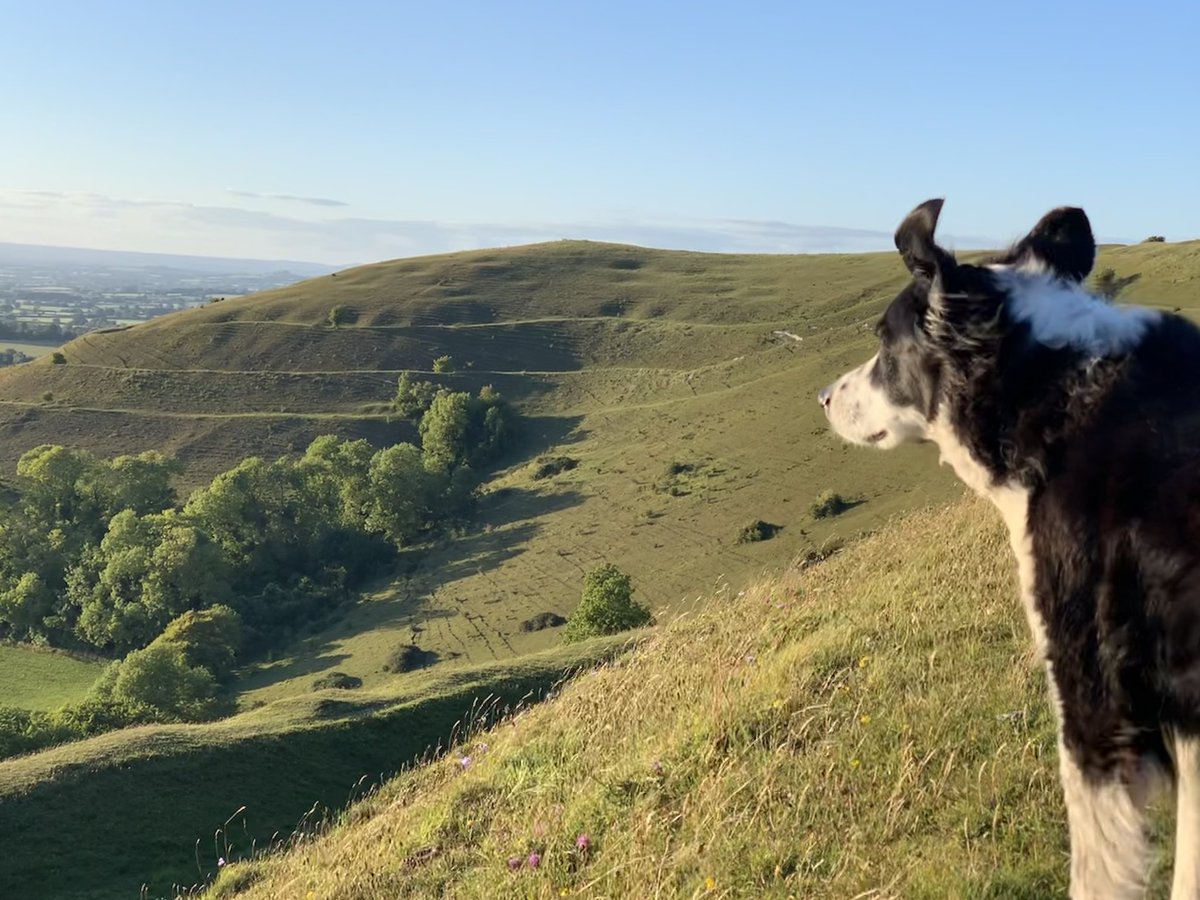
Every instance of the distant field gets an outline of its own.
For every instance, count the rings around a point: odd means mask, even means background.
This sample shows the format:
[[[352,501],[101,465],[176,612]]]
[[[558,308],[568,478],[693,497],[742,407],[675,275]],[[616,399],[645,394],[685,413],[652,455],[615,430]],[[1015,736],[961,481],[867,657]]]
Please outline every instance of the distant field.
[[[47,343],[35,343],[15,341],[11,341],[0,339],[0,350],[11,348],[22,352],[32,357],[36,358],[47,354],[58,348],[61,344]]]
[[[103,669],[105,663],[81,660],[61,653],[0,643],[0,704],[34,710],[48,710],[79,699],[84,695]]]

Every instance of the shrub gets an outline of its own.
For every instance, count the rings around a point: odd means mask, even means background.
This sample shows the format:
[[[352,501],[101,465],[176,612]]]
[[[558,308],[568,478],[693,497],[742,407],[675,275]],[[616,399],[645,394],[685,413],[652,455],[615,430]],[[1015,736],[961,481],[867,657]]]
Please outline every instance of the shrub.
[[[330,327],[335,329],[342,325],[353,323],[357,317],[354,311],[342,305],[336,305],[329,310],[327,321]]]
[[[578,460],[564,456],[540,457],[534,462],[530,478],[534,480],[540,480],[557,475],[563,472],[572,470],[578,466]]]
[[[1140,279],[1140,273],[1135,273],[1129,276],[1119,277],[1111,267],[1097,271],[1092,280],[1092,290],[1101,296],[1110,300],[1116,299],[1126,288]]]
[[[112,687],[112,697],[116,702],[129,704],[134,707],[145,706],[164,718],[176,718],[184,720],[195,720],[207,718],[213,709],[216,692],[216,683],[212,674],[203,668],[189,664],[183,647],[176,643],[162,643],[149,646],[142,650],[133,651],[121,662]]]
[[[60,351],[54,351],[51,357],[52,364],[61,365],[66,364],[67,360],[64,353]]]
[[[737,543],[741,544],[757,542],[768,540],[775,536],[781,527],[761,520],[755,520],[742,528],[739,532],[736,539]]]
[[[455,371],[454,363],[451,356],[446,355],[434,359],[432,366],[434,373],[450,373]]]
[[[519,625],[522,632],[534,632],[553,627],[558,627],[567,623],[567,619],[559,614],[547,611],[538,614],[529,619],[525,620]]]
[[[402,673],[426,667],[433,664],[437,658],[436,654],[430,651],[425,651],[413,643],[396,648],[389,656],[383,668],[385,672]]]
[[[617,633],[651,624],[650,610],[632,600],[633,587],[630,577],[611,564],[605,564],[587,573],[580,603],[568,621],[565,635],[568,642],[582,640],[590,637]]]
[[[816,519],[838,516],[852,505],[841,495],[831,490],[827,490],[820,493],[810,508],[810,514]]]
[[[1156,243],[1165,242],[1165,236],[1159,235],[1152,235],[1143,240],[1142,243]]]
[[[187,611],[169,623],[161,634],[150,644],[171,643],[179,645],[184,651],[188,664],[206,669],[218,680],[225,680],[232,672],[243,640],[243,628],[241,616],[227,605],[217,605],[198,611]]]
[[[339,671],[333,671],[315,679],[312,686],[313,690],[334,689],[346,690],[359,688],[363,684],[362,679]]]
[[[438,387],[430,381],[424,381],[414,382],[408,372],[404,372],[399,376],[397,384],[397,392],[392,402],[393,409],[402,417],[414,421],[419,419],[427,411],[438,392]]]

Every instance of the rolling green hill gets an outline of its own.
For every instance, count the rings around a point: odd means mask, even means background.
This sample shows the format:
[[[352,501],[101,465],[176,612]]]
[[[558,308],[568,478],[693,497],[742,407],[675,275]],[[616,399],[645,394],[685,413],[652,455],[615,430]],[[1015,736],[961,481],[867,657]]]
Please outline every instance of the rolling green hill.
[[[731,256],[655,251],[581,241],[378,264],[84,338],[63,347],[65,365],[47,358],[0,372],[0,462],[10,469],[20,453],[43,442],[66,443],[105,455],[153,448],[179,453],[193,485],[249,455],[300,451],[313,436],[329,432],[387,443],[413,438],[411,425],[390,420],[387,410],[400,371],[474,389],[490,382],[519,406],[528,424],[524,443],[489,480],[472,530],[403,554],[395,573],[379,580],[343,618],[239,676],[244,719],[174,731],[135,730],[0,764],[0,822],[15,829],[0,840],[26,843],[20,878],[35,879],[57,837],[55,816],[75,807],[98,811],[63,847],[80,860],[74,876],[43,896],[119,896],[139,870],[157,881],[178,869],[181,840],[188,854],[242,804],[275,755],[305,746],[295,734],[320,734],[324,754],[409,732],[402,718],[383,736],[363,710],[390,710],[425,695],[452,697],[419,738],[437,740],[474,695],[519,680],[527,654],[560,644],[560,630],[524,631],[521,623],[542,612],[569,614],[578,600],[584,571],[604,561],[631,573],[640,599],[667,621],[677,613],[724,603],[751,620],[757,612],[731,599],[742,587],[837,539],[873,530],[900,512],[957,498],[960,490],[926,447],[881,454],[847,448],[830,437],[813,395],[821,385],[871,352],[873,321],[905,276],[895,254],[844,256]],[[1106,248],[1099,265],[1143,274],[1128,298],[1200,312],[1200,243]],[[265,821],[284,827],[304,798],[341,803],[357,775],[388,768],[347,749],[345,764],[319,783],[302,782]],[[135,808],[105,820],[104,803],[124,803],[129,782],[115,778],[110,756],[135,773],[160,773],[154,811],[124,844],[111,833]],[[877,641],[897,622],[886,599],[913,589],[912,571],[863,593],[826,591],[815,616],[878,608]],[[439,661],[430,671],[397,676],[383,670],[392,651],[413,641]],[[315,676],[335,670],[363,678],[364,688],[329,705],[310,689]],[[827,488],[856,503],[839,517],[815,519],[808,507]],[[530,461],[542,453],[572,457],[577,467],[539,480]],[[772,540],[741,545],[737,533],[754,519],[781,527]],[[922,662],[899,640],[896,678],[912,678]],[[991,680],[1013,653],[1005,630],[999,657],[972,676]],[[527,772],[566,785],[576,776],[533,761]],[[264,745],[232,739],[234,730],[266,722]],[[447,354],[458,371],[429,375],[434,360]],[[424,748],[400,741],[394,765]],[[198,783],[208,799],[200,806],[185,800]],[[794,862],[815,878],[828,863]],[[925,853],[950,831],[933,829]],[[490,680],[470,680],[479,666],[490,667]],[[786,636],[804,628],[777,622]]]

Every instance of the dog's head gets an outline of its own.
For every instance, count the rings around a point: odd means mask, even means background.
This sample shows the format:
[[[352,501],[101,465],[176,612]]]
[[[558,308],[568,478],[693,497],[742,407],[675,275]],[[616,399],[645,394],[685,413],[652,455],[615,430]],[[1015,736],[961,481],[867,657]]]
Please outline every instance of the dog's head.
[[[1055,208],[1005,254],[986,265],[961,264],[934,239],[943,200],[922,203],[907,216],[895,233],[895,244],[912,278],[885,310],[875,329],[880,341],[876,354],[820,391],[818,397],[836,433],[849,442],[883,448],[926,439],[943,402],[947,384],[962,377],[964,368],[998,352],[1007,329],[1031,321],[1017,309],[1031,310],[1055,301],[1045,295],[1056,292],[1082,295],[1079,285],[1094,265],[1095,245],[1088,219],[1080,208]]]

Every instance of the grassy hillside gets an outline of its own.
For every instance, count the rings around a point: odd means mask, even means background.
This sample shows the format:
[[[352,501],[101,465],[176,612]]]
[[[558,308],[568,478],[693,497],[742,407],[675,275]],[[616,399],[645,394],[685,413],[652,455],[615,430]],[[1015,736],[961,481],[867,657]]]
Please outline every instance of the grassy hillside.
[[[168,896],[174,883],[190,884],[216,870],[218,858],[269,845],[275,835],[289,835],[302,821],[308,827],[439,744],[444,746],[457,725],[486,710],[544,692],[568,672],[620,649],[625,639],[597,641],[480,667],[399,676],[377,691],[315,691],[208,725],[149,726],[116,732],[22,758],[0,761],[0,843],[6,848],[0,872],[0,897],[75,898],[82,900],[135,897],[145,884],[150,896]]]
[[[288,854],[224,870],[210,898],[320,897],[324,900],[367,900],[378,897],[949,897],[1036,898],[1064,895],[1067,870],[1065,816],[1058,789],[1052,721],[1018,601],[1006,537],[992,509],[973,500],[910,516],[827,562],[741,592],[721,591],[700,611],[661,628],[631,654],[574,680],[555,698],[469,741],[446,760],[402,775],[349,811],[329,834]],[[1159,891],[1170,881],[1161,864],[1155,876]],[[540,868],[528,868],[530,853],[540,853]]]
[[[104,668],[103,662],[80,658],[61,653],[24,646],[0,643],[0,703],[32,710],[48,710],[81,699]]]

